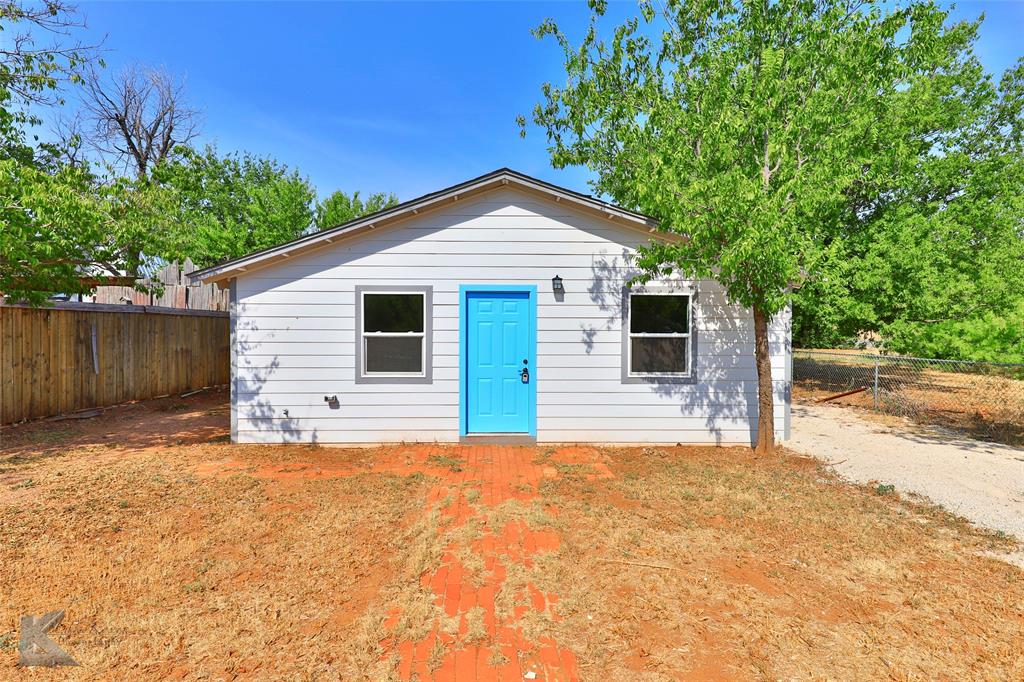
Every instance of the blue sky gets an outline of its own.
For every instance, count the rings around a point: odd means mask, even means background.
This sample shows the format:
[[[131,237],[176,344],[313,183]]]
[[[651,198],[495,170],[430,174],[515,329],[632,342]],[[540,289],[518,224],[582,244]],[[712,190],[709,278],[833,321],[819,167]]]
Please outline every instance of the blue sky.
[[[551,40],[537,41],[529,31],[548,16],[579,37],[588,17],[585,2],[258,3],[84,2],[79,6],[88,23],[86,40],[102,40],[111,70],[130,62],[163,66],[184,79],[191,103],[203,112],[202,141],[215,142],[222,151],[243,150],[275,157],[309,177],[323,197],[334,190],[393,191],[406,200],[504,165],[585,192],[587,173],[579,168],[559,171],[550,168],[543,135],[535,129],[522,140],[514,120],[517,114],[529,114],[544,81],[562,82],[559,50]],[[977,52],[988,70],[999,74],[1023,52],[1024,6],[1023,2],[962,2],[953,13],[960,19],[986,13]],[[636,10],[634,2],[615,2],[608,13],[614,23]]]

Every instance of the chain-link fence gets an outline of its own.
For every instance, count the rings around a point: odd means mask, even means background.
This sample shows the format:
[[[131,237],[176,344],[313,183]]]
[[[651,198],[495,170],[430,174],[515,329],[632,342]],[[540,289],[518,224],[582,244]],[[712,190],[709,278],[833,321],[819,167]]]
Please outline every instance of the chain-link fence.
[[[795,350],[793,361],[794,394],[797,400],[835,402],[863,407],[909,418],[917,422],[968,432],[973,436],[1018,445],[1024,444],[1024,364],[1004,364],[928,359],[854,352]]]

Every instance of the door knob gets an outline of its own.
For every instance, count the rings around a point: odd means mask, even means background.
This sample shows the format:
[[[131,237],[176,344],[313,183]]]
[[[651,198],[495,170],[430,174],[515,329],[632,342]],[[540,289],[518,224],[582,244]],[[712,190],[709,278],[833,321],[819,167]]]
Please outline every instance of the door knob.
[[[528,368],[524,367],[521,371],[521,381],[525,384],[529,383],[529,372]]]

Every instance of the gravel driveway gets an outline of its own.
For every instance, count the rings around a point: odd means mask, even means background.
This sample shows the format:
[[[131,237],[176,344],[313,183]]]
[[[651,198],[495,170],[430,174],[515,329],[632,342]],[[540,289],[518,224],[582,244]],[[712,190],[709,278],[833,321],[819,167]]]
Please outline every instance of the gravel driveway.
[[[1024,541],[1024,449],[963,438],[952,435],[896,429],[864,419],[846,408],[820,405],[794,405],[792,409],[792,438],[786,445],[793,450],[816,457],[830,464],[842,476],[853,481],[865,483],[876,481],[894,485],[898,491],[917,493],[979,525],[1014,535]]]

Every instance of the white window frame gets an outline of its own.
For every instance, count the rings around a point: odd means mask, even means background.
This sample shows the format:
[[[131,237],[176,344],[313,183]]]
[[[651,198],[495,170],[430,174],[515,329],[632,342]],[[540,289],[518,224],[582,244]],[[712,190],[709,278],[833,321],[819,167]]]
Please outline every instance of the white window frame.
[[[357,351],[359,361],[356,376],[356,383],[430,383],[432,379],[431,355],[430,348],[432,340],[431,325],[432,287],[373,286],[356,287],[357,307],[356,321],[357,325],[356,333]],[[374,295],[411,295],[420,296],[423,301],[423,323],[421,332],[369,332],[365,330],[366,308],[366,297]],[[417,372],[380,372],[367,370],[367,338],[419,338],[421,342],[421,370]]]
[[[656,378],[660,377],[681,379],[690,378],[692,374],[693,358],[692,337],[693,333],[692,312],[694,297],[693,292],[687,291],[657,291],[631,290],[626,293],[628,297],[625,327],[626,349],[625,347],[626,377],[631,378]],[[634,295],[643,296],[668,296],[685,297],[687,301],[686,309],[687,313],[687,333],[674,332],[660,333],[633,332],[631,322],[633,303],[632,299]],[[632,347],[634,338],[686,338],[686,367],[684,372],[634,372],[632,366]]]

